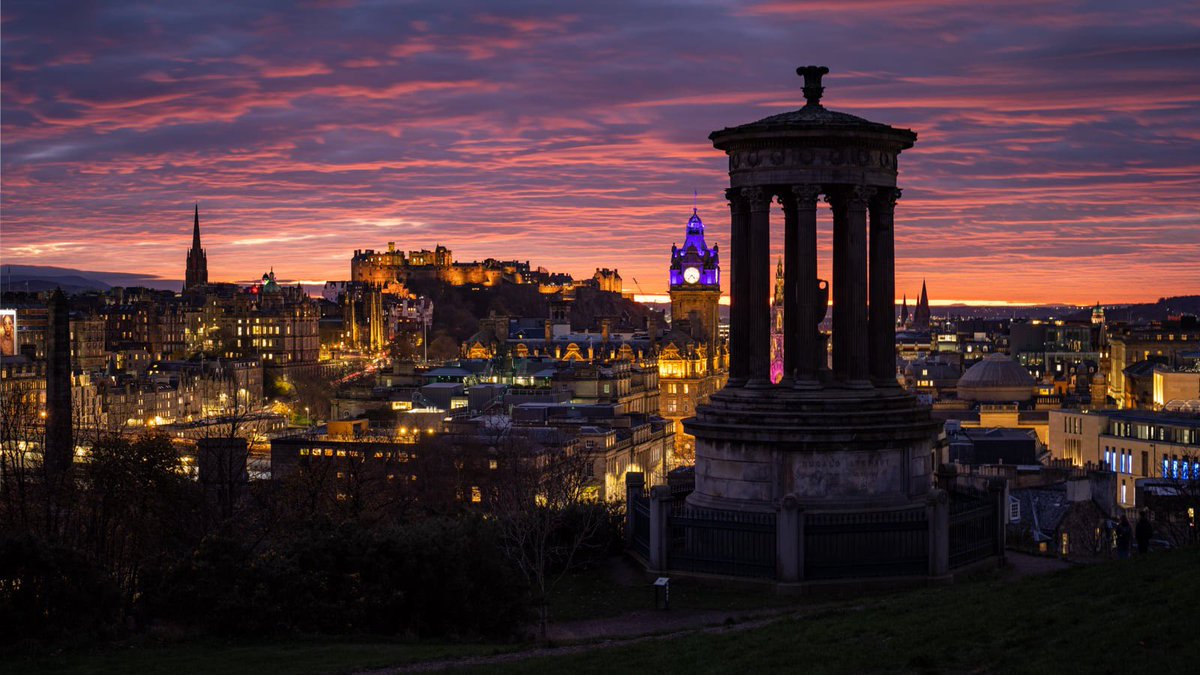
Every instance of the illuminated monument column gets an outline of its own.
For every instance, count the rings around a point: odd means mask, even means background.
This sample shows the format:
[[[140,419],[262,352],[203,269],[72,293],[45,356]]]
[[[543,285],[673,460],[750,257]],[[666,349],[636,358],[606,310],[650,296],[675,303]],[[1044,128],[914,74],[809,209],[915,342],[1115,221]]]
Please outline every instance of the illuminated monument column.
[[[896,385],[894,338],[894,214],[898,155],[916,141],[916,133],[826,109],[821,104],[823,67],[800,67],[807,104],[801,109],[712,133],[709,139],[729,157],[731,225],[731,369],[729,383],[683,425],[696,439],[696,489],[689,498],[692,505],[731,510],[774,510],[784,496],[793,495],[801,505],[826,509],[903,506],[919,502],[930,489],[933,444],[938,426],[927,409]],[[784,209],[784,378],[778,386],[770,383],[770,204],[777,199]],[[832,372],[825,370],[825,341],[818,328],[827,311],[829,284],[817,278],[818,202],[822,194],[833,211],[833,263]]]

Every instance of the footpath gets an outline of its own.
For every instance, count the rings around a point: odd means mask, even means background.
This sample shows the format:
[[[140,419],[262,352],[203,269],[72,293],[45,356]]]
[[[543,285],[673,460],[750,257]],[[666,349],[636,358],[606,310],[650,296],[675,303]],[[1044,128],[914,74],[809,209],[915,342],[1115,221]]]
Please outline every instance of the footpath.
[[[428,672],[511,663],[537,658],[566,655],[620,647],[652,641],[668,640],[692,634],[720,634],[754,629],[782,619],[802,619],[828,612],[828,605],[800,605],[738,610],[639,610],[612,617],[561,622],[547,626],[547,641],[554,646],[540,647],[507,653],[422,662],[399,667],[365,671],[359,675],[385,675],[416,672]],[[1070,568],[1072,564],[1056,558],[1036,556],[1009,551],[1007,555],[1007,566],[1001,572],[1001,578],[1010,581],[1026,577],[1046,574]],[[842,606],[840,611],[853,611],[859,608]]]

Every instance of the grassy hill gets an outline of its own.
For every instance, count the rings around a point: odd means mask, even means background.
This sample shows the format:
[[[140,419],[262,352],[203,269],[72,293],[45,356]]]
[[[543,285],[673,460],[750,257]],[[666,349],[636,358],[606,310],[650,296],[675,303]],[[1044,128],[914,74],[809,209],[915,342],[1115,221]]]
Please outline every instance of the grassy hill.
[[[1200,586],[1195,579],[1200,566],[1200,548],[1194,548],[1016,580],[988,577],[951,586],[923,589],[885,596],[798,606],[795,613],[774,622],[657,638],[604,642],[573,647],[568,655],[524,658],[511,654],[533,646],[509,645],[408,643],[364,638],[359,640],[312,637],[278,642],[249,637],[235,642],[207,641],[68,652],[55,656],[42,651],[0,658],[0,672],[109,673],[347,673],[389,666],[503,654],[512,661],[479,664],[472,671],[511,673],[762,673],[785,672],[826,673],[903,672],[926,673],[1125,673],[1132,672],[1185,673],[1200,672]],[[593,602],[576,593],[583,606]]]
[[[1195,576],[1200,567],[1200,549],[1190,549],[1015,581],[990,580],[843,603],[807,616],[802,610],[794,617],[754,629],[716,634],[697,634],[562,657],[533,659],[486,670],[504,673],[589,673],[638,672],[666,673],[793,672],[819,673],[908,672],[994,673],[1030,672],[1123,673],[1131,672],[1200,673],[1200,587]]]

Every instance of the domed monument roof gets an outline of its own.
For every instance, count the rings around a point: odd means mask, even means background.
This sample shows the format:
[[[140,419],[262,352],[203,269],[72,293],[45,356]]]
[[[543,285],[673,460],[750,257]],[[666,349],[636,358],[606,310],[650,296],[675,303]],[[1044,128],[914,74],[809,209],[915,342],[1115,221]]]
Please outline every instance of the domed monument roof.
[[[1036,381],[1025,368],[1006,355],[995,353],[987,356],[969,368],[957,382],[957,394],[960,399],[984,402],[1004,402],[1025,401],[1031,398]]]
[[[803,92],[807,105],[797,110],[776,114],[757,121],[713,132],[709,137],[718,143],[731,136],[757,132],[820,131],[825,134],[841,131],[874,133],[898,143],[901,148],[911,147],[916,139],[916,134],[910,130],[892,127],[888,125],[867,120],[861,117],[825,108],[820,102],[825,88],[821,84],[822,77],[830,71],[825,66],[806,66],[797,69],[797,74],[803,77],[805,82]]]

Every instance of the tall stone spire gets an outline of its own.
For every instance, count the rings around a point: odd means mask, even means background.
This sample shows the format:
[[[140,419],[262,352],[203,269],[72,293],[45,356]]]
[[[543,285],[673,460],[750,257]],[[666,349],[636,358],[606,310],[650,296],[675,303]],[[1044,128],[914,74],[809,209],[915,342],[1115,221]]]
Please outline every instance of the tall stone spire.
[[[192,246],[188,253],[183,291],[186,293],[208,284],[208,276],[206,256],[206,252],[201,246],[198,203],[195,208]]]
[[[907,326],[909,319],[909,312],[907,302],[907,297],[904,293],[902,304],[900,319],[900,326]]]
[[[192,249],[195,250],[201,249],[200,231],[198,211],[198,204],[194,204],[194,223],[193,236]]]
[[[927,290],[925,281],[923,279],[921,292],[913,315],[913,327],[917,329],[928,329],[930,322],[930,311]]]

